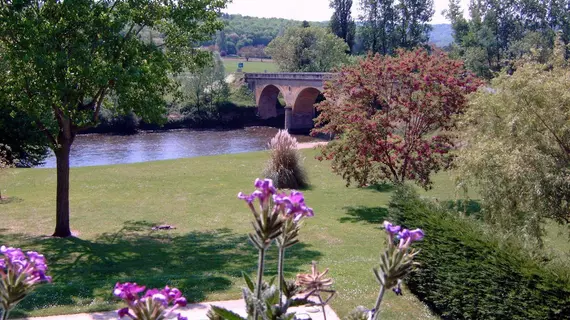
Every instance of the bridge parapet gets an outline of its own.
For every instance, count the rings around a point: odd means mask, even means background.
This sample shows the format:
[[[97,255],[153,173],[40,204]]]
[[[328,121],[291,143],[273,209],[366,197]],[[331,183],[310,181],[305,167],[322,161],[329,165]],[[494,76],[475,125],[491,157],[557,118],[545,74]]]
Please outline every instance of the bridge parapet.
[[[289,72],[291,73],[283,72],[278,73],[245,73],[245,78],[246,82],[249,80],[288,80],[313,81],[326,81],[332,79],[335,74],[333,73],[322,73],[300,72]]]

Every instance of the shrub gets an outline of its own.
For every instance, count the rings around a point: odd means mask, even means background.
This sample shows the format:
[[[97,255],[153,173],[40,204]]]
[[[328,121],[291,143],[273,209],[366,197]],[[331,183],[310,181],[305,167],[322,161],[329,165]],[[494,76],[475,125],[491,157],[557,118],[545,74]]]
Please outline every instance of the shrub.
[[[301,163],[302,161],[301,156],[297,148],[297,140],[293,137],[285,130],[279,130],[275,137],[270,141],[269,146],[271,151],[269,160],[263,173],[265,177],[273,180],[277,188],[285,188],[296,189],[305,188],[309,185],[307,175]]]
[[[417,245],[423,252],[415,259],[421,264],[408,278],[407,282],[409,289],[445,319],[570,319],[570,280],[564,268],[557,269],[553,264],[546,264],[526,251],[521,243],[510,240],[500,234],[485,232],[485,225],[478,221],[468,217],[463,217],[438,205],[420,199],[415,192],[403,186],[394,194],[390,206],[392,217],[404,226],[411,225],[421,228],[430,235]]]

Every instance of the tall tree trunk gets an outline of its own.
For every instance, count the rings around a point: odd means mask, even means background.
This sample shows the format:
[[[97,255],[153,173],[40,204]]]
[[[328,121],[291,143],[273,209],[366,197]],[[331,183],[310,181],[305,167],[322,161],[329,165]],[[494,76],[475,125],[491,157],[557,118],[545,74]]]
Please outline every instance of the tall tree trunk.
[[[70,168],[69,163],[71,144],[73,142],[63,136],[65,135],[60,133],[58,141],[60,146],[55,152],[57,163],[57,184],[56,207],[56,227],[53,236],[56,237],[67,237],[71,236],[69,218],[70,214],[69,201],[69,178]]]

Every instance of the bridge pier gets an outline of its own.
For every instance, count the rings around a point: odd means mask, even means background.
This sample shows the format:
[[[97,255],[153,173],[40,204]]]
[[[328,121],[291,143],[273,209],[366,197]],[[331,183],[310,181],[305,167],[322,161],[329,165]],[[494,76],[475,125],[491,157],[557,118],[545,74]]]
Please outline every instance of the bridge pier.
[[[293,118],[292,116],[293,112],[293,108],[290,106],[286,106],[285,109],[285,120],[284,129],[288,131],[290,131],[292,128],[292,122]]]

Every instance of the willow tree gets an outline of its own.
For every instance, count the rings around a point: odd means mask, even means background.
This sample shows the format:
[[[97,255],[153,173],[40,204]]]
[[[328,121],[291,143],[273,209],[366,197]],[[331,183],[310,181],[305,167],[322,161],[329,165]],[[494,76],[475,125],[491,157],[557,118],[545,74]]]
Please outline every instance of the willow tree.
[[[564,225],[570,225],[570,69],[565,64],[562,51],[562,61],[548,66],[536,63],[528,63],[520,67],[511,75],[504,72],[493,79],[489,89],[479,91],[471,97],[469,110],[461,117],[459,130],[464,147],[458,152],[457,171],[462,181],[474,185],[482,197],[486,220],[540,245],[543,232],[543,223],[552,220]]]
[[[0,59],[6,62],[7,71],[0,75],[0,88],[15,107],[31,117],[34,123],[46,136],[49,146],[54,152],[57,159],[57,170],[56,227],[53,236],[66,237],[71,235],[69,221],[69,157],[72,144],[78,132],[97,125],[102,104],[111,96],[117,103],[113,106],[120,113],[134,112],[148,121],[160,121],[165,113],[164,93],[176,88],[172,75],[205,63],[208,57],[206,53],[193,49],[196,42],[210,38],[222,25],[218,18],[221,9],[225,7],[227,0],[0,0]],[[157,37],[143,37],[150,29]]]

